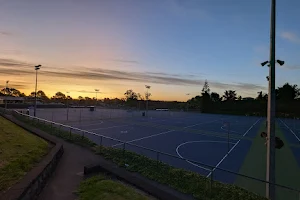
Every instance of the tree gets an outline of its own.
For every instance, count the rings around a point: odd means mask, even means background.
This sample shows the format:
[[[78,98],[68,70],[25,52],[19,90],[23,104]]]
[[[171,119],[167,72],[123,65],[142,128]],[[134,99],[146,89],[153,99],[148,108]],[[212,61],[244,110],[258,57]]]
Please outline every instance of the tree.
[[[259,92],[258,93],[258,97],[257,95],[256,100],[264,101],[267,100],[268,96],[269,95],[265,94],[261,91]]]
[[[214,92],[212,92],[211,95],[211,99],[213,102],[217,102],[221,100],[220,95],[218,93]]]
[[[19,97],[21,94],[22,93],[18,90],[14,88],[10,88],[9,91],[10,89],[10,95],[15,97]]]
[[[242,101],[242,96],[240,94],[238,97],[239,102],[241,99]]]
[[[149,98],[151,95],[151,93],[147,92],[145,92],[145,99],[148,100],[149,100]]]
[[[137,93],[137,99],[140,100],[144,100],[144,97],[139,93]],[[150,93],[150,95],[151,95],[151,94]]]
[[[127,90],[124,94],[127,102],[128,101],[133,100],[137,100],[138,97],[136,93],[131,89],[129,90]]]
[[[210,88],[207,80],[205,80],[204,85],[202,89],[202,95],[205,94],[210,94]]]
[[[226,90],[224,93],[223,98],[226,100],[236,100],[237,97],[235,96],[237,96],[236,91],[230,90]]]
[[[52,98],[54,99],[58,99],[62,100],[66,99],[66,95],[61,92],[57,92]]]
[[[282,87],[278,87],[276,90],[276,95],[278,99],[286,101],[291,101],[298,97],[300,95],[300,91],[297,85],[290,85],[289,83],[285,83]]]
[[[1,91],[1,93],[6,94],[4,95],[18,97],[21,95],[21,92],[18,90],[14,88],[3,88]]]
[[[37,97],[43,100],[48,100],[49,99],[46,95],[42,90],[39,90],[37,93]]]
[[[85,99],[81,96],[79,96],[78,99],[80,101],[84,100]]]

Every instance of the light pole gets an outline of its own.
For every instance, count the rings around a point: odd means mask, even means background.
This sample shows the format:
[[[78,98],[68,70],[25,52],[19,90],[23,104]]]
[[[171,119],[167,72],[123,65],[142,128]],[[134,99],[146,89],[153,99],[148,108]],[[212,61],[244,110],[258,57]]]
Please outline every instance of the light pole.
[[[37,73],[38,71],[41,67],[41,65],[37,65],[36,67],[35,65],[36,76],[35,91],[35,98],[34,113],[35,118],[36,116],[37,102]]]
[[[269,84],[268,106],[267,128],[268,135],[267,148],[267,160],[266,179],[268,182],[266,185],[266,197],[269,199],[274,200],[275,198],[275,184],[274,186],[275,180],[275,119],[276,115],[275,108],[276,95],[275,84],[275,67],[276,61],[279,65],[283,66],[285,62],[281,60],[276,60],[275,62],[275,53],[274,56],[275,50],[275,46],[273,47],[271,43],[271,46],[270,61],[266,61],[260,64],[263,66],[267,65],[269,68],[269,76],[266,77]],[[273,42],[275,43],[274,39]]]
[[[96,95],[96,103],[95,107],[97,104],[97,94],[99,91],[99,89],[95,89]]]
[[[187,113],[188,111],[188,101],[187,99],[186,108]],[[188,96],[191,94],[189,93],[185,94]]]
[[[66,94],[67,92],[67,120],[68,122],[69,114],[69,100],[68,102],[69,98],[69,94],[68,96],[69,92],[67,90]]]
[[[5,107],[5,112],[7,109],[7,100],[8,102],[7,98],[8,86],[9,80],[7,80],[6,82],[5,95],[6,93]]]
[[[276,24],[276,0],[271,0],[271,12],[270,35],[270,60],[260,64],[263,66],[269,63],[269,75],[267,78],[269,85],[268,103],[267,126],[268,137],[267,144],[267,160],[266,179],[268,182],[266,185],[266,197],[271,200],[275,200],[275,143],[275,105],[276,98],[275,87],[275,65],[276,61],[275,56],[275,51],[276,45],[275,47]],[[278,64],[283,65],[285,61],[277,60]]]
[[[147,103],[146,104],[146,108],[147,118],[148,116],[148,109],[149,95],[149,89],[152,87],[148,85],[145,85],[146,89],[147,89],[146,96]]]

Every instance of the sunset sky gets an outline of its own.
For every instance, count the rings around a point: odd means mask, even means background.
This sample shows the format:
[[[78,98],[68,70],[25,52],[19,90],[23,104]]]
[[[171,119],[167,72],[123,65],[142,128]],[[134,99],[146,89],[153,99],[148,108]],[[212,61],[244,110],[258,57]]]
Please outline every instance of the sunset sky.
[[[267,81],[268,69],[259,64],[269,59],[270,0],[84,0],[0,0],[0,87],[4,87],[5,81],[9,80],[10,87],[14,87],[28,94],[34,90],[35,77],[34,66],[40,64],[42,65],[38,78],[38,89],[44,90],[48,96],[53,96],[58,91],[65,93],[69,91],[71,96],[76,98],[80,95],[94,97],[96,88],[100,90],[97,98],[112,97],[123,97],[124,92],[129,88],[144,95],[146,84],[151,86],[152,99],[161,100],[186,100],[200,93],[205,79],[209,82],[211,90],[223,94],[225,89],[237,90],[238,95],[256,97],[258,91],[267,91]],[[286,82],[300,85],[300,0],[277,0],[277,58],[287,62],[283,67],[277,66],[277,87]]]

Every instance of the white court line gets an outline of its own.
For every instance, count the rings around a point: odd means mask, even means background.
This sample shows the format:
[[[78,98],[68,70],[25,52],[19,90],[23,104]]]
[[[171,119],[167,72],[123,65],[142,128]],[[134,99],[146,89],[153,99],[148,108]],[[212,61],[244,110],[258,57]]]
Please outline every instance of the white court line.
[[[217,141],[205,140],[201,140],[199,141],[190,141],[182,143],[176,147],[176,152],[179,157],[183,159],[185,159],[179,152],[179,148],[184,145],[191,143],[195,143],[197,142],[204,143],[208,142],[206,143],[227,143],[227,141]],[[200,165],[194,163],[190,161],[187,160],[185,161],[192,165],[205,170],[210,171],[211,171],[211,169],[204,167]],[[236,143],[230,142],[228,143],[234,144]]]
[[[235,144],[229,151],[219,162],[214,168],[212,171],[216,171],[215,170],[225,159],[234,149],[239,143],[241,140],[240,138]],[[243,138],[258,122],[262,119],[258,119],[255,123],[251,125],[249,129],[243,134]],[[210,173],[205,177],[209,177],[210,176],[212,172],[208,172]]]
[[[156,134],[151,135],[136,139],[129,141],[126,142],[129,143],[142,140],[145,139],[150,138],[161,135],[171,132],[178,131],[176,130],[171,130],[167,131]],[[203,124],[217,122],[215,121],[219,121],[219,119],[217,120],[210,121],[208,122],[204,122],[188,126],[182,128],[180,129],[184,129],[192,127]],[[118,146],[124,144],[122,143],[118,143],[118,144],[111,146],[113,147]]]
[[[291,131],[291,132],[296,138],[300,143],[300,139],[299,138],[294,132],[287,124],[282,121],[284,120],[279,119],[286,127],[287,128]]]

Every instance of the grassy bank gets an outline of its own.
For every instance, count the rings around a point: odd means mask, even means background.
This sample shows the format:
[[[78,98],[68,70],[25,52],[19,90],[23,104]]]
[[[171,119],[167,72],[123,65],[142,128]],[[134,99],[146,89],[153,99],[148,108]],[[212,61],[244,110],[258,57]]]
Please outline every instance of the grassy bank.
[[[71,134],[67,131],[62,130],[43,123],[43,122],[36,123],[29,122],[33,125],[51,134],[61,137],[67,141],[74,142],[83,146],[89,146],[94,148],[98,154],[122,167],[126,167],[128,171],[136,172],[150,179],[169,186],[181,192],[192,195],[197,199],[206,199],[225,200],[232,199],[255,200],[261,200],[266,198],[264,198],[246,190],[231,184],[224,184],[210,179],[200,175],[200,174],[182,169],[176,168],[161,162],[156,161],[135,153],[134,152],[124,151],[121,149],[99,146],[98,146],[87,138],[83,137],[79,135]],[[28,119],[23,117],[18,118],[25,121],[29,123]]]
[[[102,174],[87,179],[81,182],[81,183],[78,189],[77,194],[79,198],[79,200],[113,200],[111,199],[118,200],[145,200],[149,199],[148,197],[140,193],[139,193],[132,188],[123,184],[122,183],[115,180],[112,180],[108,177]]]
[[[10,122],[2,117],[0,117],[0,192],[6,190],[21,179],[35,164],[39,162],[44,155],[48,152],[49,147],[50,147],[46,141],[28,132],[16,125]]]

